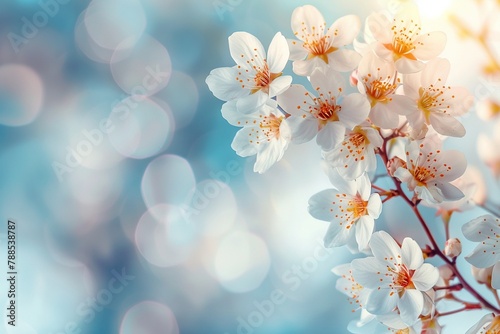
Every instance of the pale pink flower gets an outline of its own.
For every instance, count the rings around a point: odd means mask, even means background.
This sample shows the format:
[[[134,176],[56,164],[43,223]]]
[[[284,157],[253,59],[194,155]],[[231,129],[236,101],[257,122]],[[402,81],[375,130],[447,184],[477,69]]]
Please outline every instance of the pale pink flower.
[[[382,14],[378,13],[371,14],[366,21],[367,26],[371,34],[376,40],[373,46],[376,54],[383,59],[394,62],[397,71],[404,74],[417,72],[423,69],[424,63],[421,61],[428,61],[438,56],[444,48],[446,43],[446,35],[442,32],[438,32],[422,33],[420,20],[417,7],[411,6],[402,6],[400,11],[398,11],[392,21]]]
[[[404,164],[395,171],[394,176],[403,182],[407,184],[409,190],[414,191],[417,197],[428,204],[435,204],[447,200],[458,200],[464,196],[462,192],[450,182],[462,175],[465,171],[467,164],[464,154],[458,151],[443,151],[435,146],[433,142],[425,141],[419,143],[416,141],[410,141],[406,146],[404,157],[399,157],[404,160]]]
[[[412,102],[404,107],[410,113],[406,116],[411,127],[419,131],[424,131],[430,124],[436,132],[444,136],[463,137],[465,134],[465,128],[455,117],[463,115],[472,106],[473,98],[464,87],[451,87],[446,84],[450,67],[449,61],[445,59],[437,58],[428,62],[420,73],[403,75],[404,94],[410,98]]]
[[[408,107],[413,102],[409,97],[395,93],[400,84],[400,79],[397,74],[396,69],[393,63],[381,59],[371,52],[364,55],[359,65],[357,72],[357,85],[360,92],[365,95],[370,103],[371,109],[369,116],[370,121],[377,126],[386,129],[393,129],[398,127],[399,121],[399,115],[408,115],[413,109]]]
[[[296,8],[292,14],[291,24],[293,33],[300,40],[289,40],[290,54],[290,60],[294,61],[293,66],[293,70],[297,75],[306,76],[311,75],[316,68],[331,68],[335,70],[344,72],[353,70],[358,64],[361,57],[358,53],[353,50],[342,48],[345,46],[351,44],[359,32],[361,24],[359,18],[353,15],[344,16],[340,18],[332,24],[328,30],[326,30],[326,23],[322,14],[314,7],[310,5],[300,7]]]

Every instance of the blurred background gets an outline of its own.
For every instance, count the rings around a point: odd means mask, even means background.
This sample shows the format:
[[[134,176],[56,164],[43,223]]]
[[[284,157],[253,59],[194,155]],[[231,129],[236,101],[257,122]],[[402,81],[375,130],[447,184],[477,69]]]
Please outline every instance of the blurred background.
[[[336,290],[331,268],[354,258],[346,249],[325,250],[321,243],[328,224],[309,217],[306,204],[311,195],[331,186],[320,165],[320,152],[314,143],[289,147],[283,160],[263,175],[252,173],[253,159],[241,159],[229,148],[236,130],[219,115],[222,102],[214,98],[203,81],[213,68],[233,65],[226,38],[236,30],[254,33],[266,46],[278,30],[291,39],[290,16],[295,7],[312,3],[322,12],[328,25],[343,15],[356,14],[363,20],[374,10],[390,11],[399,1],[199,0],[14,0],[0,2],[0,207],[1,220],[14,219],[17,224],[18,315],[16,328],[2,323],[1,333],[44,334],[79,333],[245,334],[346,333],[347,324],[358,316],[345,296]],[[448,34],[448,44],[443,54],[452,64],[449,84],[467,86],[479,102],[462,120],[469,134],[463,139],[451,139],[445,145],[466,152],[471,165],[475,165],[491,204],[500,203],[498,183],[492,171],[499,158],[498,138],[494,138],[500,67],[495,63],[499,33],[497,1],[423,1],[419,1],[425,31],[442,30]],[[405,206],[395,199],[386,205],[376,229],[387,229],[399,238],[411,233],[423,246],[427,241]],[[475,311],[447,318],[447,333],[461,333],[485,312]],[[452,235],[459,237],[461,224],[485,212],[480,208],[452,217]],[[441,222],[432,208],[423,213],[435,230],[437,239],[444,244]],[[0,226],[0,272],[6,272],[6,228]],[[0,305],[4,308],[8,302],[4,278],[0,280]],[[487,24],[490,29],[484,39],[489,49],[470,32],[481,33]],[[484,153],[478,151],[478,136],[482,136]],[[468,35],[456,22],[461,22],[471,29]],[[464,253],[470,252],[472,245],[464,246]],[[465,278],[472,280],[466,265]]]

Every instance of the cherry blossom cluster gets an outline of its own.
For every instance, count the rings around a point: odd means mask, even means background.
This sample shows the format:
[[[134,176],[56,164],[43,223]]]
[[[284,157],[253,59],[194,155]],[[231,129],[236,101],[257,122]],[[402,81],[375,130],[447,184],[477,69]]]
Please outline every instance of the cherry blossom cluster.
[[[289,144],[300,144],[315,140],[321,151],[321,160],[331,183],[330,188],[313,195],[309,201],[309,212],[315,218],[330,223],[323,242],[326,247],[347,247],[352,253],[366,256],[332,269],[338,277],[337,288],[347,295],[360,313],[359,319],[351,322],[348,329],[354,333],[441,333],[440,317],[472,309],[485,309],[490,312],[467,333],[493,333],[500,329],[500,307],[477,292],[463,277],[455,263],[463,248],[459,237],[450,238],[448,224],[453,213],[474,208],[476,188],[464,154],[458,151],[442,149],[446,137],[464,137],[465,129],[459,120],[472,106],[473,98],[466,89],[449,84],[450,61],[439,57],[447,44],[444,32],[428,32],[421,25],[417,8],[409,4],[401,7],[391,18],[384,13],[373,13],[366,18],[363,30],[360,18],[353,15],[344,16],[329,25],[315,7],[308,5],[296,8],[291,17],[292,38],[286,39],[280,32],[275,35],[267,50],[255,36],[245,32],[236,32],[229,37],[229,50],[235,66],[214,69],[206,79],[207,86],[218,99],[225,101],[221,114],[230,124],[240,128],[230,146],[242,157],[255,156],[254,172],[263,173],[284,156]],[[464,224],[462,230],[464,238],[478,244],[475,250],[465,258],[472,266],[475,279],[495,293],[500,285],[500,220],[492,215],[485,215]],[[419,245],[411,236],[395,238],[375,225],[384,203],[395,197],[410,207],[429,239],[429,245]],[[443,246],[437,243],[420,211],[421,205],[434,208],[443,220],[447,239]],[[306,78],[307,85],[294,84],[292,76],[283,74],[288,61],[292,62],[293,75]],[[461,307],[454,311],[441,311],[439,302],[445,299],[455,301]],[[461,290],[467,290],[477,302],[464,302],[453,294]],[[440,258],[442,265],[437,267],[426,261],[434,257]],[[384,187],[376,183],[385,179]]]

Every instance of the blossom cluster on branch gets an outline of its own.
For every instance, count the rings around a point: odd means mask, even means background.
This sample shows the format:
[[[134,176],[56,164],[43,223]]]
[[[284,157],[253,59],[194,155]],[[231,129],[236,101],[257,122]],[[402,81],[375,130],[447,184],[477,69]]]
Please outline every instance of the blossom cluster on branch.
[[[463,152],[442,149],[446,137],[463,137],[466,130],[457,118],[470,110],[473,98],[466,89],[447,83],[451,62],[439,56],[447,44],[444,32],[428,32],[421,25],[417,8],[411,4],[400,7],[392,18],[380,12],[367,16],[363,30],[360,18],[353,15],[344,16],[329,25],[315,7],[308,5],[296,8],[292,13],[291,25],[294,38],[286,39],[280,32],[275,35],[267,50],[255,36],[245,32],[236,32],[229,37],[229,49],[236,66],[214,69],[205,81],[215,97],[225,101],[221,114],[230,124],[240,128],[230,146],[242,157],[255,156],[254,172],[263,173],[282,158],[289,144],[300,144],[314,140],[321,149],[324,168],[332,187],[313,195],[309,201],[309,212],[314,218],[330,222],[324,241],[326,247],[347,246],[351,252],[367,255],[332,270],[338,277],[337,288],[351,298],[361,313],[360,318],[349,325],[349,331],[356,333],[396,332],[401,333],[441,333],[440,317],[472,309],[487,309],[491,312],[470,329],[468,333],[495,333],[500,330],[500,309],[479,293],[464,279],[455,262],[462,249],[460,238],[450,238],[448,224],[451,214],[474,207],[474,186],[466,176],[467,162]],[[496,249],[500,239],[500,220],[492,215],[485,215],[464,224],[462,230],[465,238],[478,244],[475,250],[465,258],[472,266],[475,279],[494,292],[500,287],[500,252]],[[388,233],[375,227],[384,203],[393,198],[400,198],[411,208],[430,242],[424,248],[408,235],[399,243]],[[438,244],[420,212],[421,205],[435,208],[443,218],[447,240],[443,246]],[[293,62],[293,74],[307,78],[308,85],[292,84],[293,77],[283,73],[288,60]],[[461,307],[453,311],[440,311],[440,300],[454,300]],[[374,173],[382,168],[392,185],[389,190],[376,184],[381,176]],[[453,293],[465,289],[476,299],[475,303],[462,301]],[[425,261],[438,256],[443,263],[439,268]]]

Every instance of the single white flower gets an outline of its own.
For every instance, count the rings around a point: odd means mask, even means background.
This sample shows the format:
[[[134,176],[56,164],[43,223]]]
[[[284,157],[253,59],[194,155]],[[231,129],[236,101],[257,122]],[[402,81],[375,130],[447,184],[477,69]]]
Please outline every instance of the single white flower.
[[[237,66],[213,69],[205,81],[209,88],[217,99],[225,101],[237,100],[236,106],[240,112],[246,113],[254,111],[264,104],[270,98],[274,97],[287,89],[293,80],[290,76],[282,76],[282,72],[289,58],[289,49],[286,40],[280,32],[276,34],[270,44],[267,55],[260,41],[254,36],[245,32],[235,32],[229,38],[229,47],[231,55]]]
[[[362,252],[367,246],[369,240],[374,229],[374,220],[379,217],[382,207],[380,196],[377,194],[371,194],[371,182],[366,174],[355,180],[347,181],[337,175],[333,183],[336,189],[328,189],[313,195],[309,201],[309,211],[312,216],[317,219],[330,222],[330,226],[324,239],[325,247],[336,247],[347,245],[352,252]]]
[[[382,14],[378,13],[371,14],[366,21],[367,26],[371,34],[376,40],[373,46],[375,53],[382,58],[394,62],[397,71],[404,74],[409,73],[414,73],[422,70],[424,63],[421,61],[428,61],[438,56],[444,49],[446,42],[446,35],[442,32],[432,32],[422,34],[421,27],[420,18],[418,14],[418,9],[414,6],[401,6],[392,21]]]
[[[284,115],[278,110],[275,101],[270,100],[264,105],[259,108],[256,112],[249,114],[242,113],[237,110],[236,101],[230,101],[225,103],[222,108],[222,115],[229,123],[235,126],[242,127],[237,133],[231,145],[238,155],[244,157],[257,155],[256,161],[254,167],[254,172],[263,173],[275,163],[281,159],[291,139],[291,132]]]
[[[370,121],[377,126],[386,129],[393,129],[398,127],[399,121],[399,115],[407,115],[413,110],[406,107],[411,105],[411,99],[406,96],[396,94],[396,91],[400,84],[396,69],[393,63],[384,60],[369,52],[363,56],[357,71],[357,82],[358,90],[366,96],[371,106],[371,110],[369,116]]]
[[[317,97],[300,85],[293,85],[277,98],[278,104],[291,116],[288,120],[292,130],[294,143],[303,143],[313,139],[317,134],[317,143],[326,151],[330,150],[344,140],[346,128],[352,129],[366,120],[370,108],[368,103],[362,94],[354,93],[344,96],[344,81],[340,74],[330,69],[325,72],[317,68],[310,77],[310,82],[317,93]]]
[[[493,266],[492,272],[491,283],[492,287],[496,289],[500,288],[500,233],[500,219],[489,215],[483,215],[467,223],[462,226],[462,231],[464,235],[468,240],[479,243],[470,255],[466,256],[465,258],[469,263],[478,268],[487,268]]]
[[[484,316],[473,326],[465,334],[495,334],[500,332],[500,316],[489,313]]]
[[[326,32],[326,23],[322,14],[314,7],[309,5],[296,8],[292,14],[291,23],[293,34],[300,40],[289,40],[290,54],[290,60],[294,61],[293,66],[293,70],[297,75],[306,76],[311,75],[315,68],[325,68],[330,67],[335,70],[345,72],[353,70],[358,64],[361,56],[353,50],[342,48],[347,45],[351,44],[359,32],[361,23],[358,17],[353,15],[344,16],[335,21]]]
[[[437,268],[430,264],[424,262],[422,251],[416,242],[410,238],[404,238],[401,248],[388,233],[381,231],[373,234],[369,244],[374,257],[352,260],[353,277],[364,287],[371,289],[366,305],[366,310],[373,314],[380,315],[389,314],[397,307],[402,321],[409,326],[415,324],[424,309],[424,292],[433,288],[439,278],[439,272]]]
[[[462,115],[472,106],[473,98],[464,87],[452,87],[445,84],[447,80],[450,68],[450,64],[448,60],[440,58],[436,58],[428,62],[420,73],[408,74],[403,76],[403,84],[405,95],[409,97],[412,101],[410,105],[403,107],[411,112],[406,117],[413,128],[421,131],[431,124],[437,133],[447,136],[462,137],[465,135],[465,128],[455,117]]]
[[[357,126],[352,130],[347,132],[344,140],[341,144],[336,146],[333,150],[323,153],[325,160],[329,168],[335,168],[342,177],[346,179],[351,180],[358,178],[365,172],[371,172],[375,170],[377,165],[377,161],[375,149],[382,146],[383,140],[378,131],[369,126]]]
[[[458,151],[443,151],[435,146],[434,142],[424,141],[419,144],[417,141],[411,141],[406,145],[405,156],[400,157],[404,162],[402,166],[398,167],[394,173],[395,177],[407,184],[409,190],[414,191],[418,198],[429,204],[434,204],[439,203],[445,200],[458,200],[464,196],[462,192],[450,182],[462,175],[465,171],[467,164],[464,154]]]

